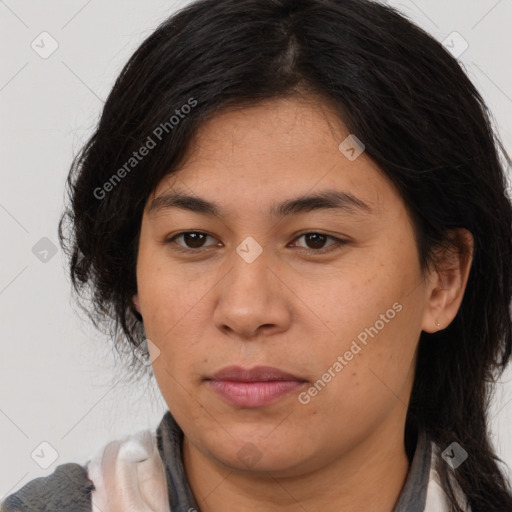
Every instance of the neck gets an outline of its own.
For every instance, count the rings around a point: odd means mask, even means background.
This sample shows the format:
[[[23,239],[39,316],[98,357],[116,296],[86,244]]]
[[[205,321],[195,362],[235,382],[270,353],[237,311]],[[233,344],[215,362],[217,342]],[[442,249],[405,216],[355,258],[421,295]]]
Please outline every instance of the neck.
[[[185,471],[192,491],[202,512],[228,512],[240,510],[250,510],[254,512],[287,512],[309,510],[360,512],[371,510],[377,512],[392,512],[405,482],[409,468],[409,461],[406,453],[403,430],[394,423],[374,432],[334,461],[308,472],[299,472],[292,477],[276,478],[267,472],[248,472],[229,467],[206,456],[192,445],[185,436],[183,444],[183,455]]]

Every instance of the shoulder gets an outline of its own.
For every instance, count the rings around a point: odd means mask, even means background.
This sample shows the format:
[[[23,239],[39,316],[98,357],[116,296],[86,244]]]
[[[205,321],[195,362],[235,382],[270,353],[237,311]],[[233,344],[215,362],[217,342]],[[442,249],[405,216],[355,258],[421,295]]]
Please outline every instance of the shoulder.
[[[0,503],[0,512],[45,512],[49,510],[59,510],[59,512],[104,512],[110,510],[158,510],[170,512],[165,471],[157,446],[156,433],[148,429],[109,442],[100,448],[85,464],[69,463],[58,466],[51,475],[34,479]]]
[[[445,463],[437,444],[430,439],[424,430],[416,435],[416,448],[410,464],[409,471],[401,493],[392,512],[448,512],[452,510],[449,500],[443,489],[438,471],[440,465]],[[458,503],[464,512],[471,512],[460,488],[452,475],[452,484],[457,496]]]
[[[109,510],[158,510],[164,512],[170,512],[165,469],[157,445],[156,432],[148,429],[109,443],[96,454],[86,465],[89,477],[94,483],[95,489],[92,493],[92,512],[98,512]]]
[[[53,473],[45,477],[40,477],[32,480],[26,484],[18,491],[8,496],[0,504],[0,512],[35,512],[51,510],[82,512],[91,512],[91,494],[94,489],[94,484],[88,477],[86,468],[76,463],[67,463],[57,466]]]
[[[435,512],[448,511],[450,510],[448,498],[441,485],[441,481],[438,473],[436,469],[438,463],[441,456],[441,450],[436,444],[432,442],[432,448],[429,479],[425,507],[425,512]],[[456,493],[456,497],[459,505],[465,512],[471,512],[471,508],[468,504],[463,492],[458,485],[455,479],[453,477],[452,482]]]

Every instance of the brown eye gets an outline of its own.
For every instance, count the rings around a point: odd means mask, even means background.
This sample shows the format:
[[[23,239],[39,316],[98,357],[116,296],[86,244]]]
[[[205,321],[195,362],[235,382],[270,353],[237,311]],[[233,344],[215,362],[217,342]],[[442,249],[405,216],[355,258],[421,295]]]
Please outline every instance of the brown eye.
[[[193,248],[198,248],[202,246],[207,235],[197,232],[188,232],[190,233],[185,233],[182,235],[184,241],[188,247]]]
[[[348,242],[335,237],[320,233],[314,232],[307,232],[309,233],[304,233],[298,236],[296,239],[297,240],[304,237],[306,245],[307,246],[303,248],[306,250],[313,253],[322,253],[329,252]],[[335,242],[324,248],[325,243],[329,238]],[[297,247],[303,247],[302,245]]]
[[[172,237],[166,241],[166,243],[176,245],[175,249],[179,251],[190,252],[197,252],[196,250],[200,249],[204,247],[204,242],[208,237],[213,238],[209,235],[205,233],[199,232],[182,232]],[[179,237],[183,239],[184,244],[175,242]]]
[[[304,235],[306,244],[308,244],[308,248],[317,249],[322,249],[328,237],[325,235],[317,233],[310,233]]]

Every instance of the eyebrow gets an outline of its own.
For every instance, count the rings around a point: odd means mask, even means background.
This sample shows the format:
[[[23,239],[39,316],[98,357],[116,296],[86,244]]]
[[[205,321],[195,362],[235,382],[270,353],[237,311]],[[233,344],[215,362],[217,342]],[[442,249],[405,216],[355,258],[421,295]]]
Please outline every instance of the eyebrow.
[[[271,217],[279,218],[306,213],[316,210],[334,210],[349,214],[368,213],[373,213],[373,209],[360,199],[348,192],[330,190],[326,190],[312,194],[304,195],[271,205],[269,213]],[[148,209],[148,215],[153,215],[159,211],[176,208],[218,218],[228,218],[227,214],[220,206],[215,203],[199,197],[173,191],[154,198]]]

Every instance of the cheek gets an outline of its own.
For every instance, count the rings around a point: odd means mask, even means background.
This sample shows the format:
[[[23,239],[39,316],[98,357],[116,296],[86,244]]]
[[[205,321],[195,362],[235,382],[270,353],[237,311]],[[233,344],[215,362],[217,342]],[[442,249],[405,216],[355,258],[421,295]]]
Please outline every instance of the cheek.
[[[182,319],[186,322],[197,313],[196,310],[207,290],[211,288],[215,282],[213,278],[209,273],[193,272],[171,262],[169,258],[161,248],[152,250],[148,247],[140,250],[137,266],[137,285],[146,332],[151,331],[160,339],[165,338],[165,334]]]
[[[360,322],[352,322],[351,332],[339,338],[337,342],[320,347],[312,353],[302,355],[310,360],[311,374],[311,385],[301,397],[301,414],[321,424],[327,420],[334,421],[334,425],[342,425],[349,430],[360,431],[373,428],[393,409],[407,403],[407,392],[413,367],[416,342],[416,334],[407,315],[406,305],[401,303],[389,308],[375,309],[378,315],[373,314],[367,309],[367,321],[362,319],[363,315],[359,314]],[[385,319],[380,318],[381,311]]]
[[[317,377],[324,381],[329,380],[329,367],[336,376],[329,385],[333,392],[332,399],[334,403],[338,397],[345,395],[345,400],[373,400],[376,396],[382,398],[382,393],[399,393],[413,364],[414,355],[420,332],[423,303],[422,288],[418,285],[420,277],[413,246],[411,253],[405,251],[400,255],[389,253],[376,255],[356,264],[341,278],[333,281],[329,293],[329,300],[325,302],[324,314],[329,314],[328,324],[333,334],[325,338],[325,343],[317,347],[315,370]]]

